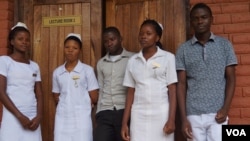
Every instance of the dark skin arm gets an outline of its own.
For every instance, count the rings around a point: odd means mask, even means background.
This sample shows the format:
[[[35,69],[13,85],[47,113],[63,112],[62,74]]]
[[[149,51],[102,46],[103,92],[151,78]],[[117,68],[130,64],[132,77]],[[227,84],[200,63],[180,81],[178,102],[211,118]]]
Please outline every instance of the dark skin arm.
[[[178,70],[177,73],[178,78],[177,89],[177,97],[178,105],[180,113],[182,123],[182,127],[181,129],[185,138],[187,138],[191,139],[192,137],[192,132],[191,125],[187,118],[186,113],[186,94],[187,88],[186,71],[182,70]]]
[[[123,139],[123,140],[128,141],[130,140],[129,130],[128,126],[128,122],[130,118],[131,110],[134,98],[134,96],[135,88],[133,88],[129,87],[128,90],[126,99],[125,108],[123,116],[122,125],[121,131],[121,135]]]
[[[217,112],[217,114],[215,118],[218,123],[221,123],[227,120],[225,119],[227,118],[230,106],[234,93],[235,87],[235,65],[230,65],[232,66],[227,66],[225,70],[226,85],[225,94],[225,99],[224,104],[221,109]]]
[[[59,100],[59,95],[61,94],[57,93],[53,93],[54,100],[56,105],[58,104]]]
[[[163,131],[165,132],[163,133],[169,134],[174,132],[175,128],[175,122],[176,106],[176,83],[166,86],[168,87],[168,95],[170,104],[169,107],[170,105],[169,112],[169,118],[165,125],[164,126]]]
[[[6,93],[7,85],[7,80],[5,76],[1,75],[0,76],[0,100],[5,107],[18,119],[21,124],[25,129],[29,129],[31,125],[31,122],[28,117],[27,117],[19,111],[15,105]]]
[[[36,130],[38,127],[40,123],[42,116],[43,104],[42,89],[41,82],[36,82],[35,85],[35,93],[37,101],[37,113],[36,117],[34,117],[31,121],[31,125],[29,127],[30,130]]]
[[[91,103],[92,109],[91,114],[93,123],[93,127],[94,127],[98,126],[96,125],[95,114],[96,113],[97,105],[96,106],[97,103],[99,94],[98,89],[97,90],[89,91],[89,94],[91,99]]]
[[[96,106],[98,99],[98,89],[90,91],[89,92],[89,93],[91,100],[92,107],[94,107],[95,104]]]

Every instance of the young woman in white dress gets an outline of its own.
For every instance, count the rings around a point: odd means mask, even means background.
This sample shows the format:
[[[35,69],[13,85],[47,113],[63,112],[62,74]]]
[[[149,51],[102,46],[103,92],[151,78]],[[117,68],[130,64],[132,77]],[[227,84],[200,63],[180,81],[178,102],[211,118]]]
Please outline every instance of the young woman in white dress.
[[[82,47],[82,43],[80,34],[70,33],[66,38],[64,42],[64,54],[66,61],[65,63],[54,70],[53,75],[53,86],[52,91],[54,95],[57,105],[55,119],[54,137],[54,141],[93,141],[92,132],[92,122],[91,115],[92,105],[97,103],[99,86],[93,69],[92,67],[86,64],[82,63],[79,59],[79,55]]]
[[[24,23],[19,22],[17,25],[12,28],[9,34],[9,38],[10,46],[13,52],[8,56],[0,56],[0,63],[1,64],[0,71],[0,100],[3,105],[3,114],[2,121],[0,129],[0,141],[42,141],[40,125],[42,114],[42,97],[41,82],[40,71],[39,66],[28,58],[26,56],[27,51],[30,49],[30,33],[27,27]]]
[[[128,141],[174,141],[175,118],[176,106],[176,88],[177,76],[175,66],[175,58],[173,54],[163,50],[160,41],[159,43],[162,33],[162,26],[154,20],[147,19],[143,22],[141,26],[138,38],[142,48],[141,51],[130,58],[127,65],[125,76],[123,84],[128,87],[125,111],[123,116],[122,129],[121,133],[124,140]],[[130,118],[130,129],[129,131],[128,122]]]

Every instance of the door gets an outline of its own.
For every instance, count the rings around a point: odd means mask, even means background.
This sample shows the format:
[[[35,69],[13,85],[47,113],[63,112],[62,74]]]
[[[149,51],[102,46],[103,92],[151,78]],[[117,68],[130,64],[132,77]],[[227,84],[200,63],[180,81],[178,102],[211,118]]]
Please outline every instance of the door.
[[[162,24],[164,28],[162,37],[161,42],[163,45],[164,49],[174,53],[176,49],[179,44],[186,40],[186,11],[188,4],[188,0],[106,0],[106,26],[117,26],[121,31],[123,38],[123,43],[125,48],[132,51],[139,51],[140,47],[137,38],[139,31],[140,26],[143,21],[148,18],[156,20]]]
[[[30,0],[25,0],[21,2],[17,0],[18,4],[23,6],[19,6],[19,20],[24,21],[30,29],[32,36],[32,40],[33,44],[32,49],[30,54],[32,59],[38,63],[40,67],[42,79],[42,83],[44,103],[43,109],[42,130],[43,141],[53,141],[54,118],[55,114],[55,105],[52,93],[52,74],[54,69],[60,65],[64,64],[63,48],[64,40],[68,33],[72,32],[81,34],[83,43],[82,52],[80,59],[83,62],[94,67],[95,67],[97,61],[101,56],[101,32],[103,23],[102,22],[102,1],[98,0],[44,0],[38,0],[34,1]]]

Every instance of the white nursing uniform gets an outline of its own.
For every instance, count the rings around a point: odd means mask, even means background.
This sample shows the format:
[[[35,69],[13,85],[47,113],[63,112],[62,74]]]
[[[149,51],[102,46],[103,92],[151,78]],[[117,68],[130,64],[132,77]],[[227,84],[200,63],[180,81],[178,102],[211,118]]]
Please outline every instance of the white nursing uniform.
[[[59,100],[56,110],[55,122],[54,133],[54,141],[93,141],[92,132],[92,126],[91,111],[92,109],[91,104],[91,100],[88,92],[99,88],[94,72],[92,67],[89,66],[78,61],[78,63],[72,72],[68,72],[65,68],[65,64],[60,66],[54,71],[53,76],[53,87],[52,89],[53,93],[60,93]]]
[[[5,76],[7,80],[7,84],[6,93],[18,109],[26,116],[31,119],[35,117],[37,113],[37,103],[34,91],[34,86],[36,81],[41,81],[39,66],[34,62],[30,60],[30,63],[28,64],[17,62],[8,56],[0,56],[0,63],[1,64],[0,71],[0,75]],[[3,114],[2,121],[0,129],[0,141],[42,141],[41,134],[40,125],[37,130],[33,131],[24,129],[16,117],[3,106]]]
[[[131,112],[130,133],[131,141],[174,141],[174,134],[166,135],[163,130],[164,126],[168,119],[169,111],[168,91],[167,86],[173,83],[177,83],[177,76],[175,66],[175,59],[174,55],[168,52],[162,50],[158,48],[156,53],[150,58],[146,61],[143,56],[141,51],[137,54],[133,56],[129,59],[126,71],[123,85],[130,87],[135,88],[134,99],[132,106]]]

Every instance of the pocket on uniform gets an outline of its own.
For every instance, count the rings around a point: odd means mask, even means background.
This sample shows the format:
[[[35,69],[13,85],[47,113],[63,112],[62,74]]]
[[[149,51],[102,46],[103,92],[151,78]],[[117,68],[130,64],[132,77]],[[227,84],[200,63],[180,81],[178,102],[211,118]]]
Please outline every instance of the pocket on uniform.
[[[154,72],[155,78],[159,79],[160,80],[166,80],[166,73],[167,73],[165,69],[161,68],[157,68],[153,70]]]

